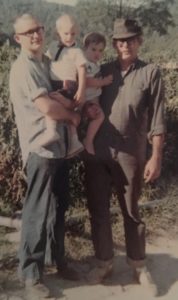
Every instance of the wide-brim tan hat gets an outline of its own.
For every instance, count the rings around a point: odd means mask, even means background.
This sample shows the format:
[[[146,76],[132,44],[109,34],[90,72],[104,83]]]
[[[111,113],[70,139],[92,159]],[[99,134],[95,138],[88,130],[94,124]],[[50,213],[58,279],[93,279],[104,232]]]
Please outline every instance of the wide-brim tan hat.
[[[121,39],[130,38],[135,36],[139,36],[142,35],[142,28],[141,28],[136,20],[128,19],[116,19],[114,23],[114,28],[112,38],[115,39]]]

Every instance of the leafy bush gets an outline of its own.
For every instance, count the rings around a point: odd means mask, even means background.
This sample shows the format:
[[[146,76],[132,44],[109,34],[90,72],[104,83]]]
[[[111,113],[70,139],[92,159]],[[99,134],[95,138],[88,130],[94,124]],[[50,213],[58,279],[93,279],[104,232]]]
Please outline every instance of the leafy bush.
[[[14,48],[11,48],[7,45],[3,45],[5,46],[0,47],[0,113],[3,118],[1,118],[0,127],[0,141],[1,145],[0,158],[0,184],[1,190],[0,207],[0,211],[7,212],[11,211],[12,212],[19,207],[20,203],[25,187],[25,182],[24,182],[21,170],[21,159],[18,142],[17,129],[14,121],[14,117],[12,107],[9,100],[9,93],[8,86],[10,65],[16,56],[17,52]]]
[[[3,118],[1,118],[0,127],[0,142],[1,146],[0,153],[0,189],[1,187],[0,196],[0,213],[8,214],[21,207],[21,199],[23,198],[26,186],[21,169],[21,158],[18,140],[17,129],[14,120],[13,110],[9,100],[8,81],[9,72],[11,63],[16,56],[18,50],[8,46],[9,45],[5,45],[0,48],[0,113]],[[177,153],[178,145],[178,99],[177,95],[178,85],[178,74],[177,70],[168,70],[164,69],[162,71],[166,89],[166,108],[167,130],[167,134],[164,151],[163,170],[161,179],[161,183],[157,185],[162,191],[162,181],[173,175],[177,174],[178,170],[178,157]],[[83,183],[84,181],[84,167],[82,163],[77,160],[71,161],[70,176],[70,190],[72,201],[72,205],[79,207],[85,203],[85,191]],[[154,193],[158,194],[158,188],[152,187],[152,189],[149,187],[143,190],[146,196],[151,195],[150,199]]]

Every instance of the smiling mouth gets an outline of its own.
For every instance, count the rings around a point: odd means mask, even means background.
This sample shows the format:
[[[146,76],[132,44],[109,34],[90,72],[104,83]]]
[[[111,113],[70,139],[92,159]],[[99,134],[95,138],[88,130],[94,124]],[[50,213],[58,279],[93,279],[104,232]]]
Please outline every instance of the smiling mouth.
[[[40,39],[36,39],[31,42],[33,43],[41,43],[43,41]]]

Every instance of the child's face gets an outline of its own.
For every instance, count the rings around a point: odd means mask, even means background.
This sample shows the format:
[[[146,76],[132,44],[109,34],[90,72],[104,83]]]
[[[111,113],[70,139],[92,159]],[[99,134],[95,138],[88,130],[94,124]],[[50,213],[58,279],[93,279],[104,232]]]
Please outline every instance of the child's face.
[[[61,41],[65,46],[70,47],[75,43],[75,41],[77,33],[77,27],[76,29],[75,25],[71,24],[63,24],[59,29],[58,27],[57,31],[60,37]]]
[[[94,63],[98,62],[102,57],[104,50],[105,47],[103,43],[95,44],[97,43],[92,43],[85,49],[85,53],[88,60]]]

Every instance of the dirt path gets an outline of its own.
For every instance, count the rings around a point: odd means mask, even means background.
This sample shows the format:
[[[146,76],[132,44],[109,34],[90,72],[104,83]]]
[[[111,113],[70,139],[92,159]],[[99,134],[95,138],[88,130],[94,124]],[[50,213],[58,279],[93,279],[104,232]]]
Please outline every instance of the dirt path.
[[[148,267],[158,287],[158,296],[156,297],[151,296],[149,291],[136,284],[133,284],[132,279],[132,274],[128,266],[125,261],[124,249],[121,249],[115,258],[114,263],[114,271],[112,276],[109,280],[108,278],[102,285],[88,286],[85,281],[75,283],[69,281],[59,280],[56,275],[49,272],[45,278],[46,283],[50,289],[54,299],[67,300],[136,300],[150,300],[159,298],[161,300],[178,300],[178,241],[164,236],[164,237],[155,238],[153,241],[148,241],[147,245],[148,263]],[[15,272],[16,271],[9,271],[4,278],[0,292],[0,300],[20,300],[25,299],[24,289],[18,283]],[[85,265],[80,266],[85,270]],[[0,278],[4,275],[0,272]]]

